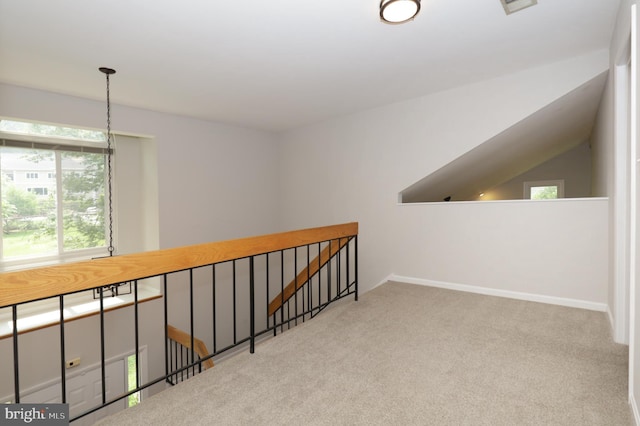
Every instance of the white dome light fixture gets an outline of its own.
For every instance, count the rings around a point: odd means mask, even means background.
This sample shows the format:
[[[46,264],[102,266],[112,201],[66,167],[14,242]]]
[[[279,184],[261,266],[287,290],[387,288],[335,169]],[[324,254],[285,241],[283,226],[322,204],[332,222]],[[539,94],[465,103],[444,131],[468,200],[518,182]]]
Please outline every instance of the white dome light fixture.
[[[383,22],[391,24],[398,24],[413,20],[420,10],[420,0],[381,0],[380,5],[380,17]]]

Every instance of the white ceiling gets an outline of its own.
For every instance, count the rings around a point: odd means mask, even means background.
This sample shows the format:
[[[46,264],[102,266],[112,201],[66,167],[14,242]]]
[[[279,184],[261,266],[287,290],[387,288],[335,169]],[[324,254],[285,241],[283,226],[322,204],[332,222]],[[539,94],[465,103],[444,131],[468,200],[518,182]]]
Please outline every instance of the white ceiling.
[[[101,0],[0,0],[0,82],[8,83],[96,99],[104,99],[104,76],[96,68],[107,65],[118,71],[111,81],[111,100],[115,103],[268,130],[279,131],[481,80],[608,47],[620,0],[540,0],[537,5],[507,16],[499,0],[422,0],[422,10],[414,22],[394,26],[381,23],[378,17],[379,0],[247,0],[243,1],[191,0],[172,1],[162,0],[109,1]]]

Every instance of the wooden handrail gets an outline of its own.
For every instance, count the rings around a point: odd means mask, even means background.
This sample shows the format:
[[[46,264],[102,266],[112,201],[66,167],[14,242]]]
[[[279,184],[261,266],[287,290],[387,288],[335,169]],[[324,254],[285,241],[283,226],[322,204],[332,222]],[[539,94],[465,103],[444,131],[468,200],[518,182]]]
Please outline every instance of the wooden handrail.
[[[168,338],[174,341],[187,348],[187,349],[191,349],[191,335],[179,329],[170,325],[167,325],[167,334]],[[194,351],[201,359],[209,355],[209,351],[208,351],[204,342],[194,336],[193,340],[194,344]],[[210,358],[203,362],[205,369],[214,367],[214,360]]]
[[[337,240],[333,240],[322,250],[320,254],[310,261],[309,266],[307,266],[285,287],[283,291],[270,302],[268,312],[268,316],[272,315],[286,302],[313,276],[336,254],[349,242],[349,237]]]
[[[320,242],[357,235],[358,231],[358,222],[314,228],[204,244],[132,254],[101,258],[92,260],[0,274],[0,307],[48,298],[117,283],[136,280],[168,273],[285,249]]]

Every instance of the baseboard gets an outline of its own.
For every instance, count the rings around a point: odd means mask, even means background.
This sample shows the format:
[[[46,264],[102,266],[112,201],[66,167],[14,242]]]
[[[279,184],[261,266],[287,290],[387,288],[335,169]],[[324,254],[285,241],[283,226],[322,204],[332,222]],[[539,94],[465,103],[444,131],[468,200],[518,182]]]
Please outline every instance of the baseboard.
[[[387,279],[390,281],[395,281],[413,284],[447,289],[500,297],[550,304],[578,308],[595,311],[604,312],[608,311],[607,304],[574,299],[564,298],[505,290],[482,287],[470,285],[444,282],[401,276],[392,273]]]
[[[609,321],[611,334],[615,338],[616,335],[615,330],[615,320],[613,315],[610,309],[610,307],[607,303],[606,312],[607,316]]]
[[[634,421],[635,426],[640,426],[640,413],[638,409],[638,404],[637,406],[636,400],[633,394],[631,394],[630,397],[629,402],[631,409]]]
[[[374,289],[379,286],[389,281],[394,281],[395,274],[391,274],[389,275],[381,281],[377,283],[374,287],[372,287],[369,291]]]
[[[233,357],[243,352],[249,352],[250,348],[250,343],[249,341],[225,352],[221,355],[217,356],[213,358],[215,364],[217,364]],[[255,339],[255,346],[265,341],[274,337],[272,333],[265,333]]]

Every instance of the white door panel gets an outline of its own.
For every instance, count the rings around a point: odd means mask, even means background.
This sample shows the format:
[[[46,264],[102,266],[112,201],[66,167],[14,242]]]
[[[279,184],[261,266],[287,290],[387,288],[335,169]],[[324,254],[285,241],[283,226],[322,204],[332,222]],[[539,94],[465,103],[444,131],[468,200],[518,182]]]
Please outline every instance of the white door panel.
[[[94,407],[99,406],[102,402],[102,387],[101,368],[98,366],[82,372],[67,379],[66,385],[67,401],[69,405],[70,416],[73,417]],[[106,365],[105,375],[106,379],[106,400],[111,399],[125,392],[126,388],[125,378],[126,374],[124,360],[117,360]],[[60,383],[55,383],[35,392],[22,396],[21,402],[29,403],[61,403],[60,393],[61,387]],[[126,399],[112,404],[106,408],[88,415],[74,422],[74,426],[87,426],[108,415],[126,408]]]

